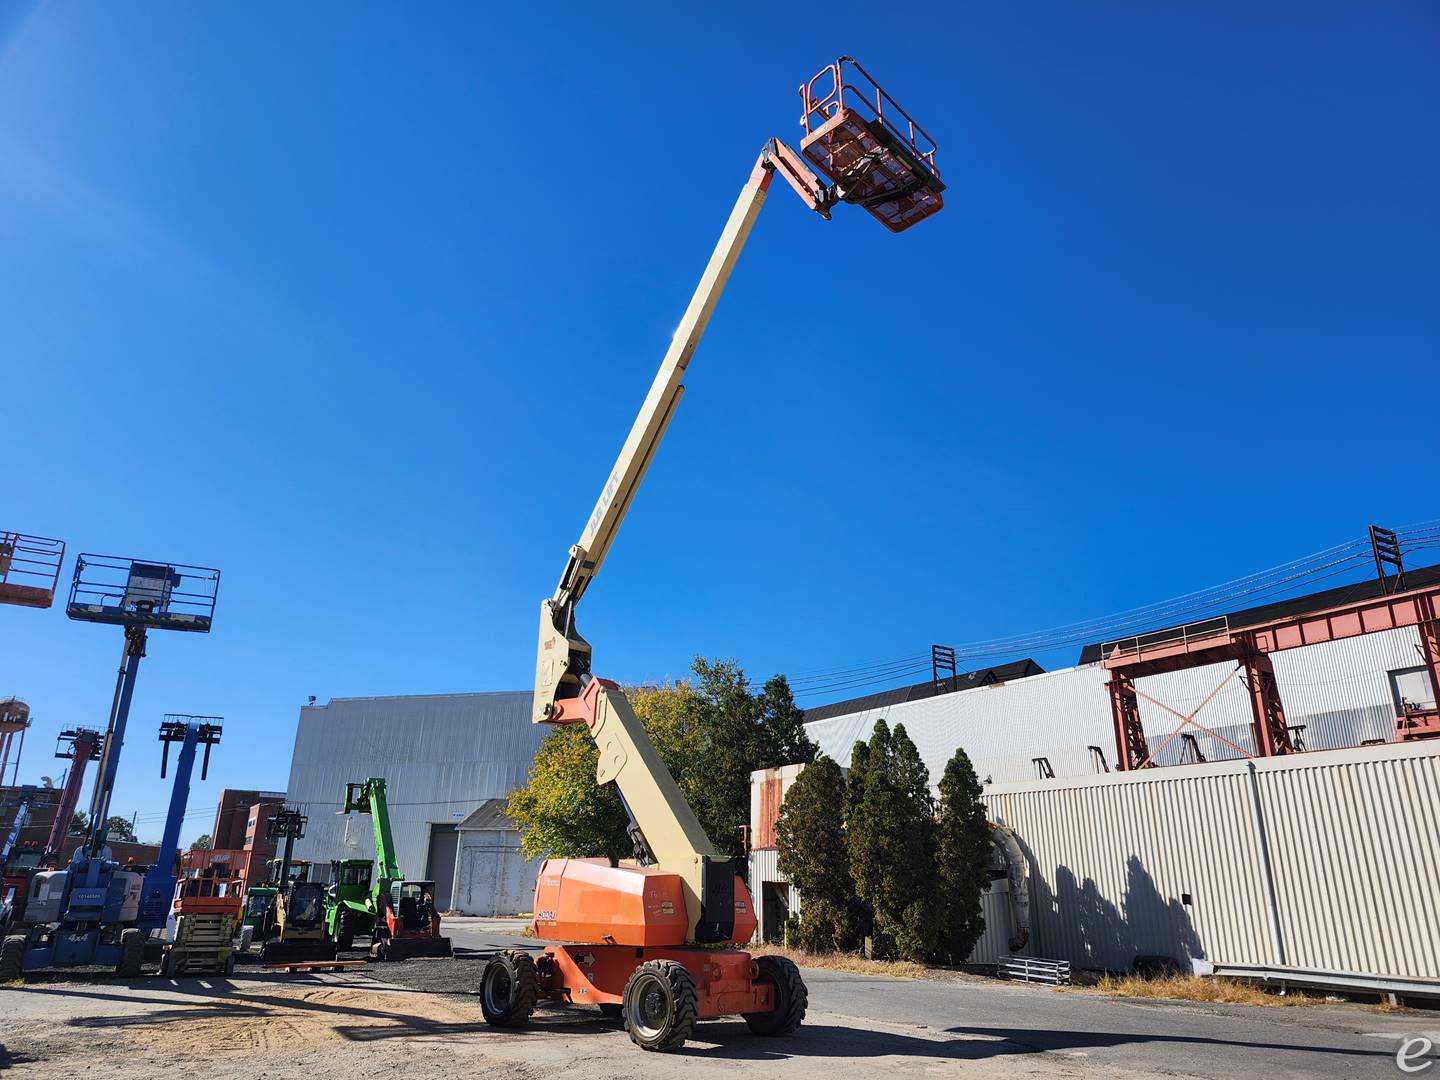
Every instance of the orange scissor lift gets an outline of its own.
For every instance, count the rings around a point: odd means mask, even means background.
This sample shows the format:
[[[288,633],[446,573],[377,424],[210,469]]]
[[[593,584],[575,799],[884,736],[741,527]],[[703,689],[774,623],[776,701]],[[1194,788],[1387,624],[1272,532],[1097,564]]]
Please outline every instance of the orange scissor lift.
[[[228,974],[234,971],[234,937],[238,934],[249,852],[226,848],[183,851],[179,857],[180,867],[173,904],[173,928],[171,940],[164,948],[159,969],[161,976],[174,977],[203,972]]]
[[[644,402],[552,596],[541,603],[533,719],[536,723],[584,723],[600,750],[597,783],[615,783],[629,817],[635,860],[548,859],[538,874],[533,927],[538,938],[552,942],[539,953],[511,950],[489,961],[480,980],[482,1013],[497,1027],[524,1024],[540,998],[571,1004],[591,1004],[623,1020],[633,1042],[648,1050],[674,1050],[692,1034],[697,1020],[740,1015],[757,1034],[786,1035],[799,1028],[809,994],[795,964],[780,956],[753,957],[733,947],[751,940],[756,926],[753,902],[736,861],[718,855],[617,684],[592,673],[590,644],[575,629],[575,608],[605,557],[683,393],[682,378],[776,174],[781,175],[809,207],[828,220],[839,204],[859,205],[894,233],[903,232],[942,209],[943,198],[934,142],[852,57],[841,57],[801,86],[803,136],[798,152],[776,138],[766,143],[728,219]]]

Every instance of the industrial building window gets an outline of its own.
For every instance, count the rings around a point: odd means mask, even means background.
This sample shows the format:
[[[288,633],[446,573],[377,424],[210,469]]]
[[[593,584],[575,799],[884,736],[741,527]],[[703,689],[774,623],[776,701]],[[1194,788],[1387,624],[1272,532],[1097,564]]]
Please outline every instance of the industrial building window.
[[[1397,716],[1403,715],[1405,704],[1422,709],[1434,709],[1436,705],[1436,693],[1430,682],[1426,667],[1417,667],[1389,671],[1389,677]]]
[[[247,822],[247,829],[253,829],[256,824],[256,817],[250,817]]]

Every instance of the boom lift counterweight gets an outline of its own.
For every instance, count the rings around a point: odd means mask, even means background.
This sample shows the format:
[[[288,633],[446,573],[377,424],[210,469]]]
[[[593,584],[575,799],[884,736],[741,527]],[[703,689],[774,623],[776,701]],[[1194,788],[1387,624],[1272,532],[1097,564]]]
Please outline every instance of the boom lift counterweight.
[[[570,1003],[592,1003],[623,1018],[633,1041],[647,1050],[674,1049],[691,1034],[696,1019],[740,1014],[757,1034],[788,1034],[800,1026],[808,994],[793,962],[710,946],[744,943],[757,928],[752,899],[733,861],[719,857],[617,684],[593,675],[591,645],[576,631],[575,608],[601,566],[683,394],[682,379],[777,173],[823,218],[842,201],[861,206],[894,233],[903,231],[941,209],[943,185],[934,164],[935,144],[850,57],[842,57],[801,87],[805,135],[798,153],[776,138],[766,142],[738,198],[604,487],[552,593],[541,605],[532,720],[537,723],[585,723],[599,749],[598,783],[615,782],[630,820],[638,860],[615,865],[603,859],[549,859],[540,867],[533,924],[537,937],[555,942],[536,957],[516,950],[490,961],[482,978],[482,1010],[488,1022],[504,1027],[525,1022],[539,995]],[[807,161],[829,178],[822,182]]]

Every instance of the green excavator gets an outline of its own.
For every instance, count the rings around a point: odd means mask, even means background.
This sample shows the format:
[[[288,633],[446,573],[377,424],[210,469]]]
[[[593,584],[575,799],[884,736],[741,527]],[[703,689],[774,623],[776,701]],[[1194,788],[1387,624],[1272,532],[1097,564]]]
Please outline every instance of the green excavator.
[[[355,936],[369,930],[371,958],[378,960],[452,956],[451,942],[440,934],[441,919],[435,903],[434,881],[406,879],[398,864],[389,819],[385,779],[372,777],[363,782],[347,784],[343,813],[368,814],[373,822],[376,871],[368,893],[362,901],[358,895],[359,881],[358,860],[343,860],[332,865],[338,878],[329,897],[326,922],[330,940],[342,948],[350,947]],[[351,879],[347,885],[341,882],[342,875]]]

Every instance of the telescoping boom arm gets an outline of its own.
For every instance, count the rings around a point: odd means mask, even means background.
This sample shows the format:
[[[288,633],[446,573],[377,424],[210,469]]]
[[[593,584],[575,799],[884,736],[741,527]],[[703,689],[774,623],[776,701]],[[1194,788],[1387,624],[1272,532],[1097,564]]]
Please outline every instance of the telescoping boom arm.
[[[630,818],[637,859],[682,879],[688,918],[687,941],[729,941],[731,929],[728,898],[735,872],[728,862],[716,859],[715,850],[617,684],[592,676],[590,644],[576,631],[575,608],[604,561],[684,392],[682,379],[761,209],[773,178],[779,173],[809,207],[828,220],[831,208],[842,201],[859,203],[897,232],[909,225],[898,218],[924,203],[914,221],[938,208],[941,184],[915,156],[906,154],[888,133],[875,140],[881,121],[870,127],[839,107],[827,110],[831,122],[806,140],[832,138],[815,152],[834,182],[824,184],[793,149],[773,138],[766,144],[739,195],[626,440],[576,544],[572,546],[554,593],[541,604],[532,720],[537,723],[586,723],[599,749],[597,783],[614,781]],[[846,150],[858,148],[846,168],[836,165]],[[851,125],[832,137],[826,134],[844,124]],[[814,103],[802,87],[808,112]]]

